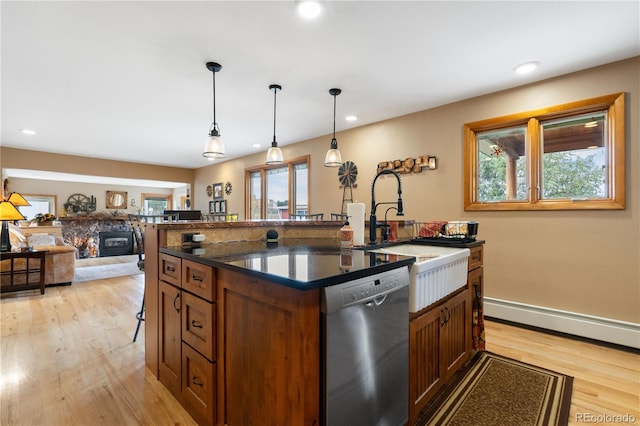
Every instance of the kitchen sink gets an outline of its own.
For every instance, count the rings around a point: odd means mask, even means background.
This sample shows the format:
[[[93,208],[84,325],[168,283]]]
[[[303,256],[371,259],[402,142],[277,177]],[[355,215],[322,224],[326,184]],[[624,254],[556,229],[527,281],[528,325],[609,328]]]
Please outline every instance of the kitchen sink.
[[[416,262],[410,267],[409,312],[417,312],[454,292],[465,285],[467,281],[468,258],[470,253],[470,249],[422,245],[402,244],[398,245],[372,249],[367,251],[384,254],[411,256],[416,258]]]

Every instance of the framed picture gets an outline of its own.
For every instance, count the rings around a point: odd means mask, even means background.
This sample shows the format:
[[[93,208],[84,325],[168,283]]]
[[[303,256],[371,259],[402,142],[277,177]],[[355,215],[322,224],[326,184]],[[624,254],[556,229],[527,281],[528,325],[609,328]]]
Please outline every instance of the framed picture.
[[[210,201],[209,204],[209,213],[215,213],[215,206],[216,202],[214,201]]]
[[[226,213],[226,204],[227,204],[226,200],[221,200],[223,201],[219,201],[219,212],[222,213]]]
[[[213,184],[213,199],[216,200],[222,200],[223,198],[223,183],[221,182]]]

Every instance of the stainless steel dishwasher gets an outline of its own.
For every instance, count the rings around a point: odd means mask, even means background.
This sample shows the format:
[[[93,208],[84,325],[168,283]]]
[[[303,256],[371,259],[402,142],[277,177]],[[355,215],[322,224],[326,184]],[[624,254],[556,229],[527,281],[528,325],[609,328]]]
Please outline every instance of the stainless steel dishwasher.
[[[408,345],[408,324],[409,272],[406,266],[360,279],[324,288],[322,303],[323,333],[323,361],[324,373],[323,424],[327,426],[394,426],[405,425],[408,420],[408,366],[409,362]]]

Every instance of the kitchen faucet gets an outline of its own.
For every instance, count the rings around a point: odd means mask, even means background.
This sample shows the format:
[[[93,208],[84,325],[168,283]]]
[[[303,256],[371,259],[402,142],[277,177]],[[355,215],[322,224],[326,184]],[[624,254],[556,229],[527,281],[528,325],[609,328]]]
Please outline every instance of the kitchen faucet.
[[[397,207],[393,206],[386,208],[384,216],[384,220],[381,226],[382,227],[381,236],[382,242],[389,241],[390,233],[390,225],[387,220],[387,215],[390,210],[396,210],[397,213]]]
[[[389,169],[385,169],[377,173],[373,180],[371,188],[371,207],[369,223],[370,239],[370,244],[376,244],[378,222],[376,216],[376,209],[379,204],[393,204],[396,202],[384,202],[376,203],[375,198],[375,185],[377,180],[381,175],[390,174],[394,175],[397,180],[397,191],[398,195],[396,216],[404,216],[402,195],[401,180],[399,174],[395,171]]]

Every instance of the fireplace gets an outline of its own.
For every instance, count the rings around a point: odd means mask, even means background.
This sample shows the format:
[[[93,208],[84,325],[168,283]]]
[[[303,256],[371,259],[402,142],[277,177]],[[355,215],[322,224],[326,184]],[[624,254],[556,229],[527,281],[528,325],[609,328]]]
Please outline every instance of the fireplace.
[[[133,254],[133,233],[130,231],[110,231],[106,232],[99,232],[99,253],[100,257],[123,255]]]

